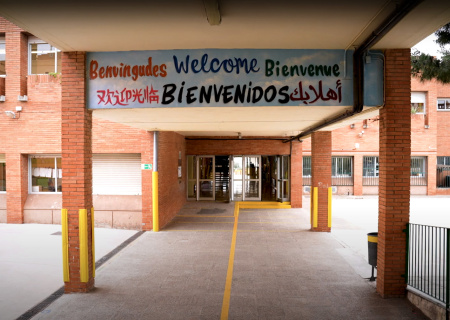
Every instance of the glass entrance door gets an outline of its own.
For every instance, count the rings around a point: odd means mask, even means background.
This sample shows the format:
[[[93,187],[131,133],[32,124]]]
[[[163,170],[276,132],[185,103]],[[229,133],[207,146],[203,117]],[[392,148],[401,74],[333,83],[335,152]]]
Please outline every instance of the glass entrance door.
[[[249,200],[261,200],[261,156],[243,156],[244,169],[244,175],[243,179],[244,187],[244,201]]]
[[[243,157],[241,156],[233,156],[232,159],[232,200],[235,201],[242,201],[243,199]]]
[[[290,194],[289,189],[290,185],[289,176],[290,171],[289,168],[289,156],[278,156],[277,163],[277,201],[284,202],[289,201]]]
[[[198,200],[214,200],[215,198],[214,180],[215,172],[215,162],[214,156],[198,156],[198,188],[197,186],[198,194]]]
[[[233,194],[232,201],[261,200],[261,156],[233,156],[232,163],[232,196]]]

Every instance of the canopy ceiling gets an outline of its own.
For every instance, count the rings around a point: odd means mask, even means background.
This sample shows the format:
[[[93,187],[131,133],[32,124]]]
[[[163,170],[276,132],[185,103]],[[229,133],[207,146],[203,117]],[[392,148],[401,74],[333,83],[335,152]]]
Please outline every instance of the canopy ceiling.
[[[263,1],[227,0],[218,1],[212,0],[172,0],[144,1],[132,0],[117,2],[88,0],[81,0],[69,2],[58,0],[24,1],[18,0],[0,0],[0,15],[36,36],[64,51],[115,51],[212,48],[309,49],[354,49],[365,39],[395,10],[397,1],[373,0],[369,2],[358,0],[293,1],[289,0]],[[195,108],[105,110],[94,110],[94,116],[150,130],[172,130],[187,135],[231,135],[241,131],[243,135],[265,135],[290,136],[343,112],[343,107],[313,107],[291,108],[274,106],[257,108]],[[375,49],[410,48],[450,21],[450,1],[434,0],[424,0],[373,47]],[[363,119],[377,114],[377,109],[372,107],[368,114],[357,116]],[[357,119],[350,119],[339,125],[351,124]]]

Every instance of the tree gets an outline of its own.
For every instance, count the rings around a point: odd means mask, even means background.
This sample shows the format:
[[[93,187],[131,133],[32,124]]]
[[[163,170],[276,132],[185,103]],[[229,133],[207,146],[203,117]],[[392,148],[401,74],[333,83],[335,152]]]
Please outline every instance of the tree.
[[[412,71],[412,75],[419,78],[422,81],[434,79],[445,84],[450,83],[450,50],[445,48],[445,46],[450,44],[450,22],[435,32],[437,38],[436,42],[441,48],[442,58],[440,59],[417,51],[413,52],[411,57]]]

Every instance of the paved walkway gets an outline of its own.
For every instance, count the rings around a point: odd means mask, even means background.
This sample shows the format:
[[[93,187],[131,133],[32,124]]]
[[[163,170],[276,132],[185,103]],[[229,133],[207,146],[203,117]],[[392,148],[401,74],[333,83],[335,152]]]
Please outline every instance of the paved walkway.
[[[63,285],[62,270],[61,225],[27,224],[17,225],[11,224],[0,224],[0,320],[17,319],[28,310],[52,294]],[[96,228],[96,256],[98,260],[137,232],[129,230],[106,229]]]
[[[363,278],[370,276],[370,268],[364,256],[367,246],[366,230],[347,220],[335,210],[333,220],[333,233],[314,233],[309,231],[309,212],[307,207],[302,209],[240,209],[238,220],[234,216],[234,204],[192,202],[187,204],[170,226],[157,233],[146,232],[98,269],[96,273],[96,289],[88,294],[65,294],[34,317],[34,319],[216,319],[224,318],[239,319],[425,319],[422,315],[410,305],[406,299],[381,299],[375,290],[374,284]],[[363,200],[337,197],[333,204],[335,208],[358,205],[364,207]],[[23,302],[29,288],[35,286],[26,281],[19,290],[23,295],[16,301]],[[62,268],[52,267],[51,273],[62,274]],[[60,248],[42,250],[50,255]],[[16,226],[33,229],[42,227],[34,225]],[[348,238],[346,230],[353,231],[353,235]],[[101,236],[98,231],[96,245],[100,242]],[[44,277],[38,287],[48,282]],[[54,290],[62,284],[60,275],[59,280]],[[11,225],[0,225],[5,229]],[[352,245],[357,241],[363,244]],[[3,289],[0,297],[4,297]]]

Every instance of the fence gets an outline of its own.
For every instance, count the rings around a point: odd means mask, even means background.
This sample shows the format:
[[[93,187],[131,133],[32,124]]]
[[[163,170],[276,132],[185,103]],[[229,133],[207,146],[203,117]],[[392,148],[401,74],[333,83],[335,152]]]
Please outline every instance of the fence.
[[[449,306],[449,293],[450,257],[449,253],[450,243],[450,229],[441,227],[437,227],[414,224],[409,224],[407,228],[408,237],[407,274],[407,282],[408,286],[412,287],[433,298],[445,304],[448,311]]]

